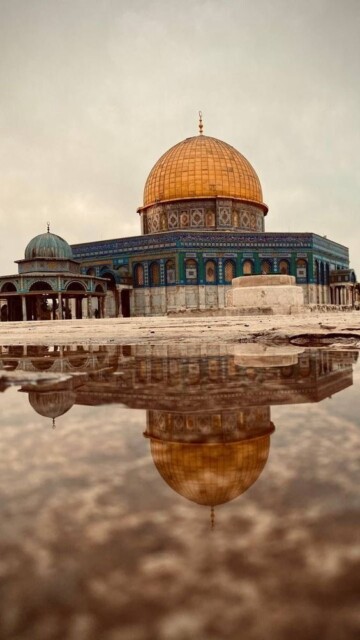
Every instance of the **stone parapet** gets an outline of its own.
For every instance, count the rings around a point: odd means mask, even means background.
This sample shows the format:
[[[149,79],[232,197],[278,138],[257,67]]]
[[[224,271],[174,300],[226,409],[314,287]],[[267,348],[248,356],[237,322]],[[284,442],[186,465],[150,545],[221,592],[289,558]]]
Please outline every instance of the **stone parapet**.
[[[282,274],[273,274],[269,275],[252,275],[237,277],[232,280],[232,288],[259,287],[264,287],[283,286],[285,285],[292,286],[296,285],[296,279],[294,276]]]
[[[262,309],[271,314],[285,314],[300,313],[304,308],[304,294],[301,287],[296,286],[295,277],[288,275],[281,275],[271,275],[243,276],[232,280],[232,307],[243,312],[249,313],[251,309],[255,313],[261,313]]]

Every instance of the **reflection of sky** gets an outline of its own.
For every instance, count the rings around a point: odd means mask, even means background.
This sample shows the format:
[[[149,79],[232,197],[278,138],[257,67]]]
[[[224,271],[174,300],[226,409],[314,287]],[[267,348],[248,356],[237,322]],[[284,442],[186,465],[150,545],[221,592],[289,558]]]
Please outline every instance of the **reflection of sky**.
[[[274,638],[324,638],[356,638],[355,589],[358,572],[354,548],[359,512],[357,483],[359,427],[359,367],[355,368],[355,385],[321,403],[273,407],[270,415],[277,429],[271,437],[270,458],[258,481],[241,498],[216,509],[216,527],[211,533],[209,511],[184,499],[172,491],[159,476],[150,458],[148,441],[142,436],[146,421],[146,412],[129,410],[118,405],[94,407],[76,406],[56,420],[56,431],[51,430],[51,420],[37,415],[29,405],[27,394],[12,388],[0,395],[0,575],[7,588],[0,591],[0,638],[15,637],[32,640],[53,638],[123,640],[238,639],[240,627],[248,638],[266,638],[271,626]]]

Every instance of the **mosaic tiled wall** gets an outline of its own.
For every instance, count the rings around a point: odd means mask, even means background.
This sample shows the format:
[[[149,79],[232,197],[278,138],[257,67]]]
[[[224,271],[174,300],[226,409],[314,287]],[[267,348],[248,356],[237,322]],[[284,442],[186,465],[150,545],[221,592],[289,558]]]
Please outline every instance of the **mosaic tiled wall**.
[[[144,234],[155,234],[160,232],[183,229],[198,229],[223,230],[223,229],[260,232],[264,231],[264,212],[256,206],[229,199],[209,199],[207,200],[193,200],[155,205],[150,207],[142,212],[142,226]]]

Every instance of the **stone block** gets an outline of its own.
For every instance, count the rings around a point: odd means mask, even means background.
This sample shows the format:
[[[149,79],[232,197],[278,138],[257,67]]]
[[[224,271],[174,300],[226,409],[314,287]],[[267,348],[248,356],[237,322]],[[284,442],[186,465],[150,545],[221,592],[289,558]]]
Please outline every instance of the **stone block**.
[[[304,298],[302,289],[300,287],[288,285],[277,285],[275,286],[261,286],[238,288],[234,288],[232,298],[234,307],[277,307],[285,308],[289,307],[288,314],[292,306],[296,307],[304,305]]]

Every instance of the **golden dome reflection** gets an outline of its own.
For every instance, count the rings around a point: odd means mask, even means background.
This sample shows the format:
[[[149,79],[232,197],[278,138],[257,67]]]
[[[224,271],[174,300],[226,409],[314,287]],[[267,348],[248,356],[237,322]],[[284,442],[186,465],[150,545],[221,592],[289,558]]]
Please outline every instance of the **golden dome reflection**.
[[[144,207],[160,202],[179,199],[221,196],[244,200],[261,204],[267,213],[267,207],[263,204],[262,191],[259,179],[255,171],[246,158],[230,145],[218,139],[203,135],[188,138],[169,149],[157,162],[151,171],[146,182],[144,192]]]
[[[238,442],[219,444],[210,443],[200,444],[193,444],[174,442],[168,442],[151,439],[150,443],[153,460],[158,471],[168,485],[180,495],[198,504],[208,506],[215,506],[232,500],[249,489],[259,477],[268,459],[270,444],[270,434]]]

